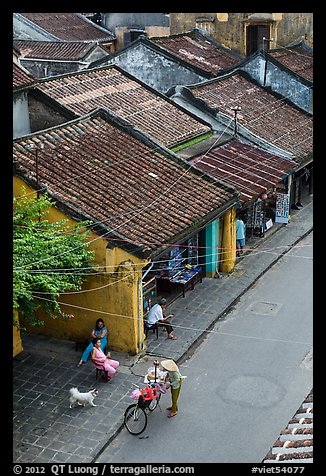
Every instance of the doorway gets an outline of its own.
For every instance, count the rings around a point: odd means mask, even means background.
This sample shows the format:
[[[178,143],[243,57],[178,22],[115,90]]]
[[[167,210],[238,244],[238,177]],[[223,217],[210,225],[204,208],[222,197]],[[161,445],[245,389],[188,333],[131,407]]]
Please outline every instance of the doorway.
[[[264,48],[263,37],[270,40],[270,25],[251,25],[246,27],[246,56],[250,56],[257,51]],[[266,50],[269,46],[269,42],[266,42]]]

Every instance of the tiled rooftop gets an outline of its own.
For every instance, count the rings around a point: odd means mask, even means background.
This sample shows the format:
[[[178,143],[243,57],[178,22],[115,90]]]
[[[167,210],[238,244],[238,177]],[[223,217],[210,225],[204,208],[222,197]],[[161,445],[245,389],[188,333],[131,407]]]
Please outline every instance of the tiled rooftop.
[[[240,199],[243,202],[249,201],[256,198],[263,192],[272,188],[277,185],[286,174],[297,165],[295,162],[270,153],[255,146],[246,145],[236,140],[231,140],[214,149],[209,150],[206,154],[193,157],[189,162],[204,172],[209,173],[218,179],[227,184],[234,187],[241,192]]]
[[[263,463],[313,463],[313,391],[311,391],[284,430],[282,430],[279,437],[263,461]]]
[[[97,40],[101,41],[106,40],[114,40],[114,35],[110,32],[100,28],[92,22],[88,20],[80,14],[76,13],[66,12],[64,13],[20,13],[20,14],[46,31],[61,40],[70,41],[93,41]]]
[[[308,51],[301,45],[296,46],[272,50],[271,49],[268,53],[277,60],[291,70],[309,81],[313,81],[313,54]]]
[[[20,56],[23,58],[58,60],[75,61],[81,60],[89,52],[94,48],[94,44],[90,43],[80,42],[50,41],[20,40],[14,40],[13,42],[14,46],[18,48],[20,52]]]
[[[35,80],[33,76],[23,68],[14,62],[13,63],[13,89],[16,90],[34,84]]]
[[[38,148],[38,182],[40,187],[46,187],[50,195],[63,205],[66,214],[97,222],[100,232],[107,232],[113,237],[120,237],[124,246],[129,241],[139,243],[138,247],[133,246],[133,252],[139,255],[157,253],[160,244],[168,243],[192,232],[194,226],[200,227],[210,217],[216,216],[216,210],[235,202],[238,194],[231,188],[219,184],[210,177],[205,178],[203,174],[164,149],[164,155],[159,146],[140,134],[123,125],[121,120],[112,121],[106,111],[100,110],[65,124],[20,138],[13,141],[14,159],[16,174],[24,178],[34,189],[36,186],[35,151],[27,148],[33,145]]]
[[[77,115],[83,115],[98,107],[106,108],[121,117],[127,120],[160,144],[169,147],[185,142],[193,138],[210,131],[209,127],[182,110],[176,105],[142,83],[131,77],[115,66],[86,70],[76,73],[40,80],[37,85],[38,89]]]
[[[227,114],[230,118],[234,118],[233,106],[241,106],[241,111],[237,113],[238,122],[254,134],[264,139],[275,146],[293,154],[295,160],[304,159],[312,156],[313,138],[313,121],[311,116],[290,105],[286,101],[265,89],[252,80],[244,72],[234,72],[198,85],[187,87],[196,98],[203,100],[210,108],[217,108],[221,112]]]
[[[150,37],[149,40],[170,53],[188,63],[214,75],[218,73],[222,70],[227,69],[236,65],[241,61],[241,57],[232,51],[222,47],[212,40],[207,39],[195,30],[194,31],[163,37]]]

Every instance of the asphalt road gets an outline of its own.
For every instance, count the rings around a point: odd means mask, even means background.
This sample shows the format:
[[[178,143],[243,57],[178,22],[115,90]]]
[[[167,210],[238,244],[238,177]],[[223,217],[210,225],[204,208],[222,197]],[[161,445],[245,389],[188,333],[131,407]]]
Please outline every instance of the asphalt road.
[[[219,322],[191,358],[180,367],[182,374],[187,376],[180,394],[178,416],[168,420],[165,407],[170,404],[170,394],[163,395],[161,401],[162,411],[158,408],[150,415],[147,428],[140,438],[129,434],[125,429],[117,436],[98,458],[97,462],[118,463],[260,463],[298,408],[312,387],[312,350],[313,328],[312,324],[313,266],[312,233],[301,241],[262,277],[240,300],[224,321]]]

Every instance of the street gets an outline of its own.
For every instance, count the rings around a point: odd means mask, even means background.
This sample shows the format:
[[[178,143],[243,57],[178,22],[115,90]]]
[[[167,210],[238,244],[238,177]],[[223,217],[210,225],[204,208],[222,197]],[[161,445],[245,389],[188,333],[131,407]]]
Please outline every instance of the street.
[[[313,232],[302,240],[259,279],[253,287],[242,296],[233,310],[208,333],[207,337],[190,359],[180,366],[181,373],[186,376],[179,398],[179,415],[169,420],[165,409],[170,403],[170,392],[162,396],[161,403],[162,413],[159,408],[150,414],[145,432],[138,437],[130,435],[124,428],[95,461],[106,463],[260,463],[312,387],[312,325],[313,251],[312,246]],[[200,328],[200,314],[196,323]]]

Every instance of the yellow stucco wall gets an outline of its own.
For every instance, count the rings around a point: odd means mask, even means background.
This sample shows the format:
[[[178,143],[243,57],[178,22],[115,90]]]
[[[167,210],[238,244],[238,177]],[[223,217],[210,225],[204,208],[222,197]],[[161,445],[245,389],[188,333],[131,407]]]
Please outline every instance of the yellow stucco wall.
[[[282,46],[286,46],[295,41],[303,37],[309,46],[313,47],[313,13],[279,13],[263,14],[236,13],[170,13],[170,25],[171,35],[188,31],[196,27],[200,28],[204,34],[207,34],[224,46],[233,50],[243,55],[246,55],[246,29],[249,24],[245,22],[249,15],[264,16],[271,19],[270,23],[270,37],[274,39],[270,44],[270,48],[276,48]],[[214,17],[214,22],[198,22],[195,20],[206,17],[212,20]],[[255,24],[264,24],[261,20]]]
[[[139,283],[142,274],[141,269],[149,262],[140,260],[119,248],[107,249],[108,241],[93,234],[90,240],[97,239],[90,243],[90,248],[95,251],[95,258],[93,264],[99,266],[97,273],[88,277],[84,284],[81,292],[65,293],[58,298],[62,312],[75,316],[70,320],[65,320],[60,317],[54,319],[47,317],[41,312],[37,316],[45,322],[44,326],[40,327],[29,326],[26,322],[21,321],[29,332],[77,341],[82,341],[89,336],[96,320],[101,316],[109,330],[109,348],[137,354],[143,346],[142,306],[139,306],[139,299],[143,299],[139,291]],[[34,192],[20,179],[14,176],[14,196],[22,195],[22,186],[26,188],[26,193]],[[50,221],[55,221],[68,217],[52,206],[46,219]],[[69,219],[69,223],[74,224],[73,220]]]
[[[14,316],[13,335],[13,357],[14,357],[23,351],[23,349],[20,331],[19,326],[19,319],[18,312],[14,310]]]

